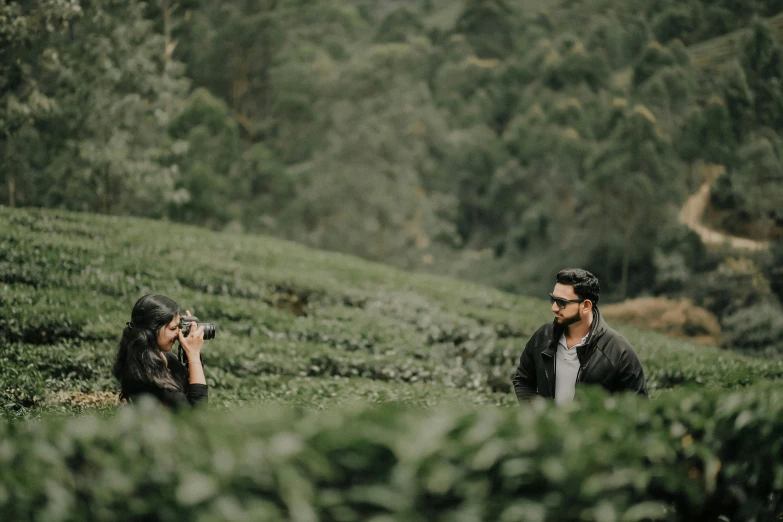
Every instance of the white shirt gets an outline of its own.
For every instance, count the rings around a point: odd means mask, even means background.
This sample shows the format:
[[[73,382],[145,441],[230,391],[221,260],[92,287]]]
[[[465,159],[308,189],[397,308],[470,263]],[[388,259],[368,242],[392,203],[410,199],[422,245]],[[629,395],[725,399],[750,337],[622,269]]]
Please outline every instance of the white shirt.
[[[575,393],[575,388],[576,380],[580,365],[577,355],[577,347],[584,344],[588,336],[583,337],[578,344],[569,349],[567,347],[565,334],[562,334],[558,344],[555,362],[555,403],[562,404],[573,401]]]

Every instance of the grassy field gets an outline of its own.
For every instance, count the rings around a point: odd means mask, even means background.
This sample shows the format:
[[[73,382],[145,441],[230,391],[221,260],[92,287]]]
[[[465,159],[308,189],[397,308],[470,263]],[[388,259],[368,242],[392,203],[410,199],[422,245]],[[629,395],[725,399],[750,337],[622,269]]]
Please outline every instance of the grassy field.
[[[213,407],[276,403],[318,409],[351,402],[431,405],[451,401],[467,404],[515,405],[510,379],[528,336],[550,317],[548,302],[436,276],[411,274],[344,255],[320,251],[268,237],[225,234],[163,222],[51,211],[0,209],[0,393],[4,417],[30,416],[43,412],[76,412],[92,408],[113,411],[118,386],[109,373],[118,341],[135,299],[151,291],[168,295],[200,317],[217,325],[217,338],[205,345],[204,358]],[[642,358],[653,399],[682,388],[736,388],[783,377],[783,362],[772,363],[622,325],[613,325],[630,339]]]

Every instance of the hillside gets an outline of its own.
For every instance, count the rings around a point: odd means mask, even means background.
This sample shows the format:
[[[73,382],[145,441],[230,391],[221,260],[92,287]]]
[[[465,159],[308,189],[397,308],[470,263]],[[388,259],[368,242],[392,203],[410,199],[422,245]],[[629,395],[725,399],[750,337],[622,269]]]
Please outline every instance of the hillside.
[[[649,376],[652,401],[629,395],[610,398],[596,390],[581,390],[576,404],[558,409],[542,401],[518,409],[508,387],[514,362],[529,333],[549,316],[546,302],[441,277],[412,274],[353,258],[264,237],[213,233],[197,228],[146,220],[0,207],[0,400],[0,513],[12,520],[257,520],[286,521],[575,520],[764,520],[781,511],[779,430],[783,429],[783,363],[770,363],[616,324],[637,348]],[[109,366],[119,333],[137,296],[150,291],[164,292],[217,326],[217,338],[207,344],[203,357],[211,390],[210,408],[179,417],[143,401],[138,408],[114,407]]]
[[[349,402],[433,405],[446,400],[467,403],[516,404],[509,382],[524,344],[536,328],[551,317],[545,300],[514,295],[485,287],[431,275],[412,274],[345,255],[320,251],[274,238],[210,232],[199,228],[147,220],[40,210],[11,210],[0,206],[0,342],[0,389],[4,416],[35,415],[43,411],[81,411],[84,407],[101,406],[111,412],[117,388],[109,372],[118,339],[135,299],[148,292],[164,293],[205,320],[217,324],[217,337],[205,346],[204,357],[212,406],[233,407],[244,404],[275,403],[322,409]],[[783,377],[783,362],[772,363],[616,324],[637,348],[646,370],[653,398],[680,387],[731,388]]]

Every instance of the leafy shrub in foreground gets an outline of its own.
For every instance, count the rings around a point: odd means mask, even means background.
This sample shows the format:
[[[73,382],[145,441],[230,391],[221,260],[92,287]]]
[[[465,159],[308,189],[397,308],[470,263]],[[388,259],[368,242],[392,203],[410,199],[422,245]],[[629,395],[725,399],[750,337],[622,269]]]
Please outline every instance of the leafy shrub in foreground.
[[[640,521],[645,520],[771,520],[783,507],[781,430],[783,426],[783,391],[770,387],[720,395],[681,394],[670,400],[646,402],[631,396],[609,397],[601,393],[585,394],[573,408],[556,408],[541,400],[524,408],[475,410],[455,407],[432,410],[363,408],[316,414],[288,409],[250,409],[220,413],[204,411],[177,417],[151,404],[122,409],[112,418],[83,417],[0,424],[0,511],[10,519],[81,520],[295,520],[299,521],[438,520]]]

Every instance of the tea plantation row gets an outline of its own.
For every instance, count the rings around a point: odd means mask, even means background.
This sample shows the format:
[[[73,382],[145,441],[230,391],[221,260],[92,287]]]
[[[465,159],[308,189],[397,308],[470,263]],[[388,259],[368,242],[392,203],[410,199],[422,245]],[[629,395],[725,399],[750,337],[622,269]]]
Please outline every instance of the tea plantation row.
[[[204,355],[212,405],[231,407],[247,403],[286,403],[318,408],[349,401],[394,402],[433,405],[447,398],[470,403],[515,404],[510,380],[528,336],[551,317],[546,301],[509,295],[499,291],[431,275],[410,274],[340,254],[322,252],[272,238],[226,234],[159,222],[41,210],[12,210],[0,207],[0,410],[5,417],[30,416],[45,411],[80,412],[84,404],[104,404],[111,412],[116,384],[109,374],[116,345],[135,299],[150,291],[168,295],[204,319],[218,324],[218,338],[207,343]],[[783,377],[783,362],[768,362],[615,324],[636,347],[644,365],[653,398],[679,387],[732,388]]]
[[[581,390],[577,404],[563,409],[541,401],[519,408],[509,382],[528,336],[551,316],[546,301],[520,297],[442,277],[408,274],[388,267],[269,238],[224,234],[153,221],[0,207],[0,416],[0,520],[142,520],[511,521],[774,520],[783,513],[783,394],[780,390],[783,365],[616,324],[636,348],[645,367],[652,401],[629,396],[608,397],[596,390]],[[210,392],[210,408],[177,417],[149,403],[138,408],[116,405],[117,386],[110,374],[117,341],[135,299],[148,292],[165,293],[202,318],[217,324],[218,336],[205,345],[204,357]]]

